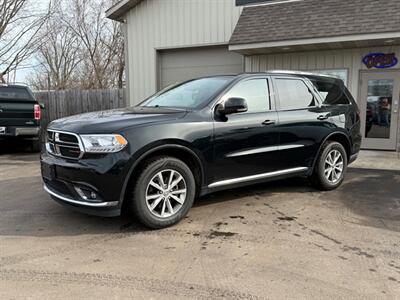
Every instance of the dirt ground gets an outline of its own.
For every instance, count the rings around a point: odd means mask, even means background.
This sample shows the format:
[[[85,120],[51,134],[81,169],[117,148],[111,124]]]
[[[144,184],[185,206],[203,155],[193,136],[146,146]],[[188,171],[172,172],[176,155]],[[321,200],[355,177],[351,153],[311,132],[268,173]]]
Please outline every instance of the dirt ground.
[[[107,299],[185,299],[189,298],[270,299],[400,299],[400,172],[351,168],[342,188],[331,192],[320,192],[313,189],[302,179],[286,180],[217,193],[197,200],[186,219],[176,226],[165,230],[150,231],[126,217],[108,219],[80,214],[57,204],[43,191],[37,155],[27,153],[11,154],[7,152],[0,154],[0,299],[75,299],[84,298]]]

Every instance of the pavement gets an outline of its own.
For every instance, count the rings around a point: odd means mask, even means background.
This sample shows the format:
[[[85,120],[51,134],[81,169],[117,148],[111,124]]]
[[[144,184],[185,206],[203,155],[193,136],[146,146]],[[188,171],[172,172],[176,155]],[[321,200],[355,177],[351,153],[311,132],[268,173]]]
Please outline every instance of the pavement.
[[[358,159],[350,166],[353,168],[370,169],[387,170],[400,171],[400,152],[386,151],[376,151],[364,150],[360,152]]]
[[[151,232],[128,217],[104,218],[89,216],[72,211],[56,203],[43,191],[37,155],[21,151],[15,155],[4,150],[0,157],[0,299],[187,299],[196,298],[219,299],[400,299],[400,171],[351,167],[343,185],[335,191],[322,192],[312,189],[303,178],[286,180],[217,193],[198,199],[186,218],[175,227]]]

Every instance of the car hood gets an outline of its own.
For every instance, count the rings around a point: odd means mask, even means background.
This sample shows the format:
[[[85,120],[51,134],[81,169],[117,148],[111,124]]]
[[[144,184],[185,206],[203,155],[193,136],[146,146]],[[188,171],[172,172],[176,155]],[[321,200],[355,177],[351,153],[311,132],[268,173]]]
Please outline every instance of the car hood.
[[[117,133],[129,127],[152,123],[156,123],[181,118],[186,115],[187,111],[153,107],[129,107],[129,108],[96,112],[87,113],[64,118],[53,121],[48,127],[50,129],[82,134]]]

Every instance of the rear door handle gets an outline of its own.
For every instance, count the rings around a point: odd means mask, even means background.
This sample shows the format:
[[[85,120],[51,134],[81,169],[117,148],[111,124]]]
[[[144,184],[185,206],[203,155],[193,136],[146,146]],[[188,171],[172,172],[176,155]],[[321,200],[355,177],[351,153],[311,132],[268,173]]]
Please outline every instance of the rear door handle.
[[[266,121],[262,122],[262,125],[269,126],[269,125],[273,125],[277,122],[274,120],[264,120]]]
[[[321,120],[326,120],[331,116],[329,112],[328,114],[326,114],[318,116],[318,118],[316,119]]]

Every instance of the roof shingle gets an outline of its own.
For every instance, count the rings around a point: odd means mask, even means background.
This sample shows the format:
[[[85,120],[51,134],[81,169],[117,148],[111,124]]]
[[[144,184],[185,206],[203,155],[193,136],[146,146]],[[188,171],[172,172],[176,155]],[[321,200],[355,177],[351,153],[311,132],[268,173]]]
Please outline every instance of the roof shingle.
[[[383,33],[390,32],[400,32],[400,0],[303,0],[303,1],[270,5],[248,7],[244,9],[229,43],[233,45],[279,41],[312,38],[330,37],[359,34]]]

